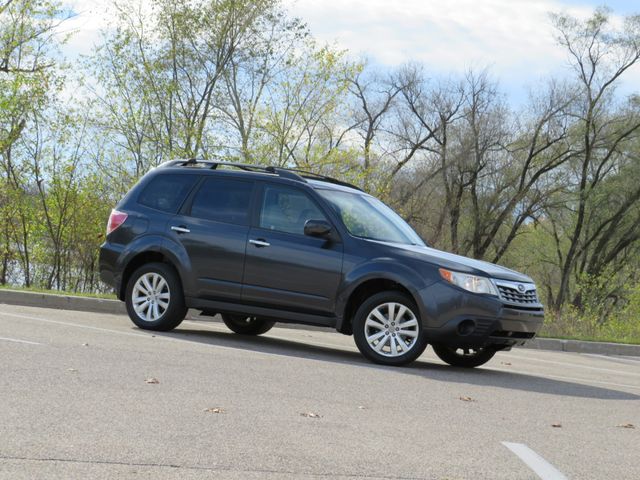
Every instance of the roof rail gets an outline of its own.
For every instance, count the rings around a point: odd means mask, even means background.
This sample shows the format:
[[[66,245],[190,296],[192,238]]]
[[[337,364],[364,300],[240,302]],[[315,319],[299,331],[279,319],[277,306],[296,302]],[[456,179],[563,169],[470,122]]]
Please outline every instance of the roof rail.
[[[327,176],[299,169],[269,166],[264,166],[247,164],[224,161],[216,161],[191,158],[184,160],[178,160],[168,161],[160,165],[160,167],[191,166],[198,166],[202,168],[209,168],[213,170],[220,166],[230,167],[252,172],[260,172],[279,176],[285,178],[306,183],[308,179],[314,179],[352,188],[362,191],[359,187],[343,181]]]

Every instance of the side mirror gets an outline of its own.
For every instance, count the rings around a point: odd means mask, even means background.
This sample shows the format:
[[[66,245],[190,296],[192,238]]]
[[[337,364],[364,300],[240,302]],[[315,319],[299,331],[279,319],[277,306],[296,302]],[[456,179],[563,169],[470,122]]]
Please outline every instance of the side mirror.
[[[328,237],[332,230],[331,226],[328,221],[322,220],[315,220],[311,219],[306,221],[304,228],[304,234],[308,236],[317,237]]]

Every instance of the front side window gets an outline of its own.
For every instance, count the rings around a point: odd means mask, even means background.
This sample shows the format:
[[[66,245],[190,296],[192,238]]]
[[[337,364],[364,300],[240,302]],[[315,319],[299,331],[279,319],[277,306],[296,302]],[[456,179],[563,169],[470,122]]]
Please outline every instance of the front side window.
[[[352,235],[363,238],[394,243],[418,245],[424,245],[423,241],[407,223],[396,213],[382,202],[374,197],[367,195],[327,189],[317,189],[318,193],[325,198],[340,217],[345,226]]]
[[[204,219],[233,224],[248,225],[249,212],[253,187],[253,183],[234,179],[214,178],[208,178],[203,183],[194,197],[191,208],[191,216]]]
[[[182,175],[162,174],[154,177],[144,188],[138,198],[138,203],[142,205],[162,211],[171,213],[175,213],[182,203],[194,184],[198,177],[194,175]]]
[[[326,217],[309,196],[305,193],[297,189],[285,186],[275,185],[267,185],[264,189],[263,202],[260,215],[260,227],[271,230],[303,235],[306,221],[311,220],[326,220]]]

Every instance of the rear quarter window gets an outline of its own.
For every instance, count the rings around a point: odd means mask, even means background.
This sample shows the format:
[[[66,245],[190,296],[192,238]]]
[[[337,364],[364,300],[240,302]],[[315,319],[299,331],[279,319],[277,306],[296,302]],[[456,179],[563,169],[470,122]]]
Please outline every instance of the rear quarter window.
[[[175,213],[178,209],[197,180],[199,178],[195,175],[162,174],[156,176],[146,184],[138,198],[138,203],[145,206],[158,210],[170,213]]]

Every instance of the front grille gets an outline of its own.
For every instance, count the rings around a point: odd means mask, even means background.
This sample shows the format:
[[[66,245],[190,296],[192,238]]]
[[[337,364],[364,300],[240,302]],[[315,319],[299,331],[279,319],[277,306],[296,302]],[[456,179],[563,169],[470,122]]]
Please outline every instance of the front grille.
[[[497,286],[499,290],[501,298],[510,303],[523,304],[525,305],[530,304],[537,304],[538,302],[537,294],[535,289],[531,289],[524,292],[520,292],[517,288],[513,288],[503,285],[498,284]]]

